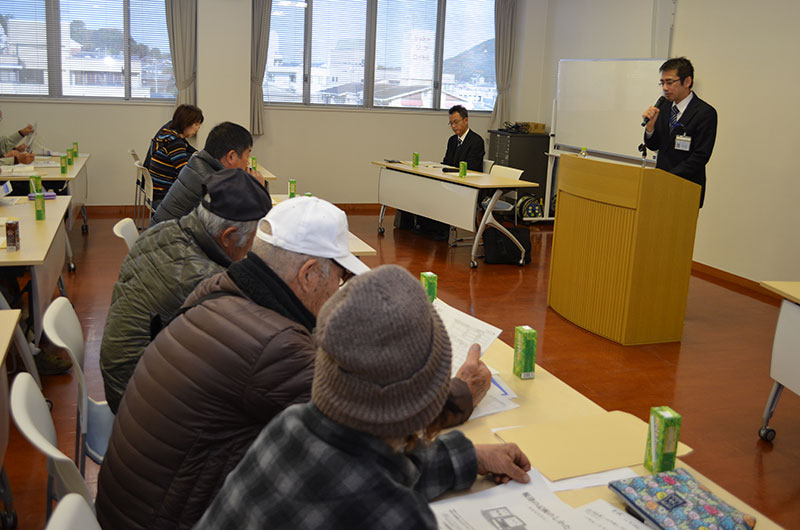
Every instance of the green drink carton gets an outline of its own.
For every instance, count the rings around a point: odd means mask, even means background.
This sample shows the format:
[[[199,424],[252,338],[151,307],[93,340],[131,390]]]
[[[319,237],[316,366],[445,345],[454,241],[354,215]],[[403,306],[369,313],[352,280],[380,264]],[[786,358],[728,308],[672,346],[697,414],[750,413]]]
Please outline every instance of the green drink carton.
[[[513,373],[522,380],[535,378],[535,366],[537,335],[537,331],[529,326],[525,325],[515,327],[514,343]]]
[[[251,169],[256,170],[258,169],[257,162],[257,158],[254,156],[252,156],[250,165]]]
[[[288,192],[289,198],[294,198],[296,195],[296,180],[291,178],[288,182]]]
[[[66,174],[68,170],[67,156],[65,154],[64,156],[60,156],[60,166],[61,174]]]
[[[306,192],[305,191],[304,196],[308,197],[312,197],[313,196],[311,192]]]
[[[412,155],[412,167],[416,168],[417,167],[419,166],[420,156],[418,152],[414,152]]]
[[[34,194],[43,192],[42,185],[42,181],[41,176],[35,175],[29,176],[29,183],[30,193],[34,193]]]
[[[459,164],[459,177],[466,177],[467,173],[467,162],[462,160]]]
[[[46,217],[45,212],[45,200],[43,192],[37,192],[34,194],[35,212],[35,219],[38,221],[45,220]]]
[[[73,156],[73,152],[72,148],[68,148],[70,149],[67,149],[66,154],[67,164],[70,166],[74,164]]]
[[[432,272],[422,272],[420,275],[420,280],[423,287],[424,288],[429,299],[432,303],[437,297],[438,283],[438,276]]]
[[[683,417],[668,406],[651,407],[649,426],[644,459],[644,467],[654,474],[674,469],[677,452],[678,441],[682,418]]]
[[[78,143],[77,141],[73,141],[72,143],[73,155],[76,159],[77,158],[79,154]]]

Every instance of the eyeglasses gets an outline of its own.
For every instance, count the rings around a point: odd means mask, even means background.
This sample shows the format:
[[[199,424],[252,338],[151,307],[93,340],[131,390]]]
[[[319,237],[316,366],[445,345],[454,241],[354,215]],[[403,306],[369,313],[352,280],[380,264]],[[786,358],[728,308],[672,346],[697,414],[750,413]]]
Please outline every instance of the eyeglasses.
[[[347,269],[343,267],[337,262],[335,260],[331,259],[332,264],[336,266],[341,272],[338,285],[341,287],[351,278],[355,275]]]
[[[670,87],[675,83],[680,81],[680,79],[666,79],[659,81],[658,85],[663,87],[665,85],[668,87]]]
[[[455,119],[457,120],[452,120],[448,122],[451,127],[455,125],[458,125],[464,121],[463,119]]]

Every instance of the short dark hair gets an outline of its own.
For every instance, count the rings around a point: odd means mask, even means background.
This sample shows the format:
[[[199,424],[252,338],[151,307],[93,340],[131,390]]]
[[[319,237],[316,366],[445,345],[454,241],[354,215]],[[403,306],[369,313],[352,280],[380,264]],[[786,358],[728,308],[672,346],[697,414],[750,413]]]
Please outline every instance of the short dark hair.
[[[196,123],[202,123],[204,119],[201,109],[194,105],[182,104],[177,107],[170,123],[170,128],[180,134],[188,127]]]
[[[222,159],[230,150],[234,150],[240,158],[245,150],[252,147],[253,143],[253,138],[247,129],[233,122],[222,122],[214,127],[210,132],[206,140],[204,150],[209,153],[212,157],[218,160]]]
[[[662,72],[675,69],[682,84],[687,77],[692,77],[692,82],[688,88],[692,88],[694,79],[694,71],[692,63],[685,57],[680,57],[676,58],[670,58],[662,64],[659,71]]]
[[[466,108],[464,106],[460,105],[455,105],[449,109],[449,114],[451,115],[454,113],[458,113],[461,117],[463,119],[468,118],[468,112]]]

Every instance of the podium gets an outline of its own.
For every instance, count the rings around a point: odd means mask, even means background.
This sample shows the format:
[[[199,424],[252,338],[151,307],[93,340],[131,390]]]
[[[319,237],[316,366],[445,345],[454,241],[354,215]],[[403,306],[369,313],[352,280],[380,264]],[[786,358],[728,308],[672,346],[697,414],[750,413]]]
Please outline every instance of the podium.
[[[561,155],[559,165],[557,203],[550,269],[548,305],[569,321],[593,333],[625,345],[681,341],[685,315],[701,186],[661,170],[587,159],[574,155]]]

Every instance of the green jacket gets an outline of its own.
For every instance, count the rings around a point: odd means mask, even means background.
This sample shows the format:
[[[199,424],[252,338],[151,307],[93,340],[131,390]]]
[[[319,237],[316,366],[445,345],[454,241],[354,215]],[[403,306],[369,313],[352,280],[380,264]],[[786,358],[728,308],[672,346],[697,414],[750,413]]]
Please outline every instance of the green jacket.
[[[172,318],[187,297],[201,281],[227,269],[232,261],[204,228],[195,211],[179,219],[166,221],[144,232],[127,255],[121,266],[118,281],[114,286],[110,308],[101,345],[100,364],[107,399],[111,408],[115,413],[130,378],[142,353],[150,342],[150,321],[157,314],[165,324]]]

